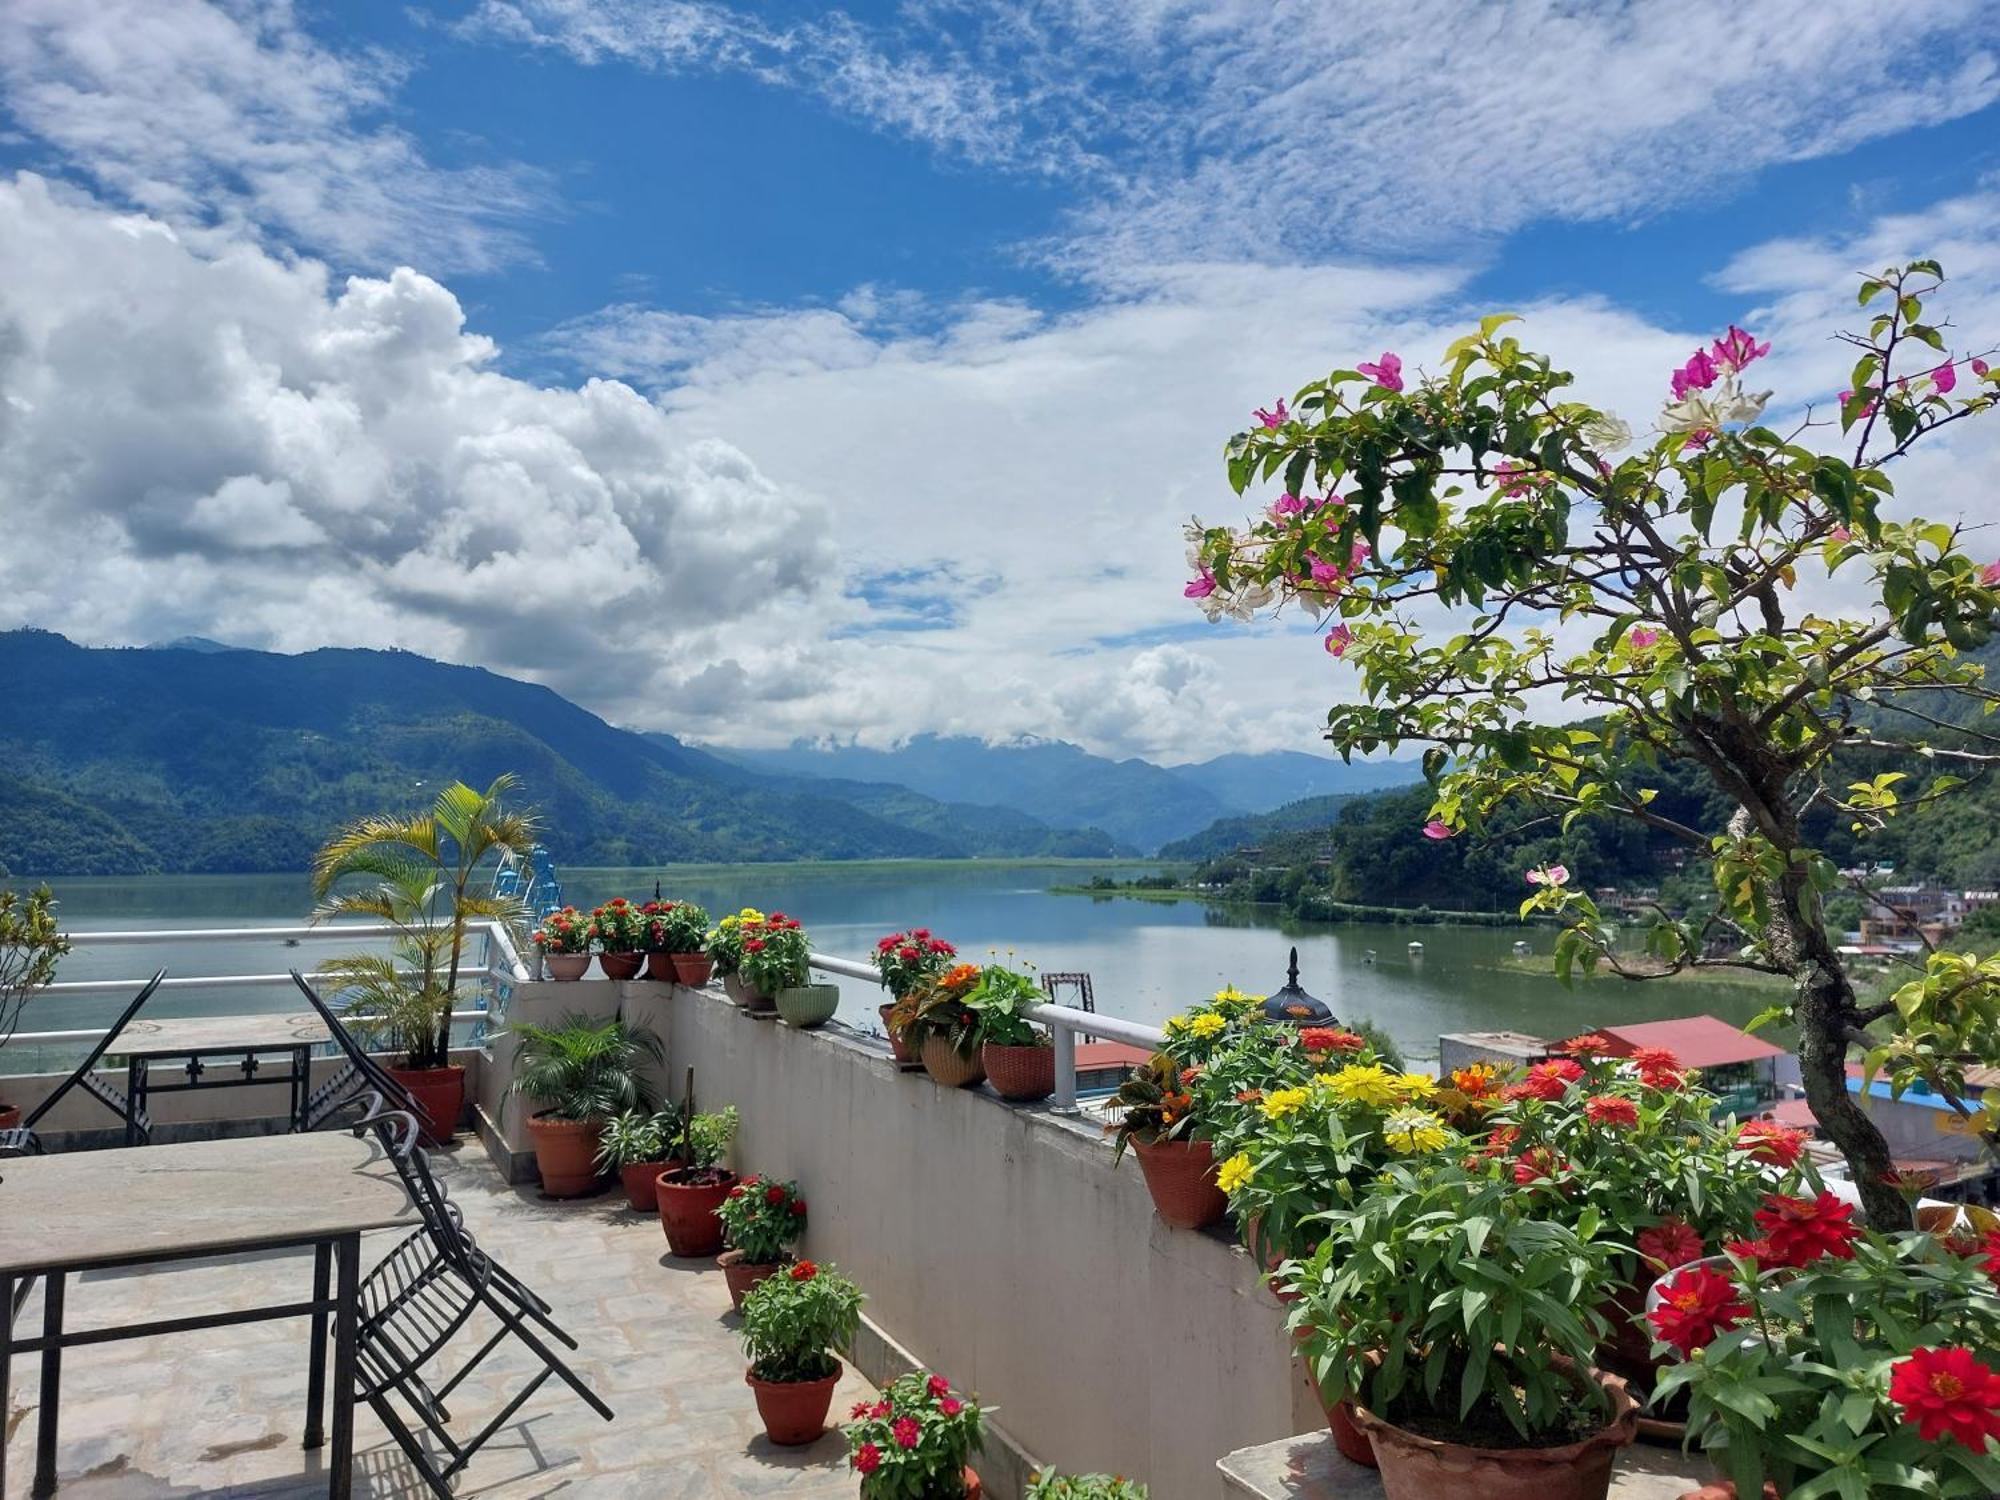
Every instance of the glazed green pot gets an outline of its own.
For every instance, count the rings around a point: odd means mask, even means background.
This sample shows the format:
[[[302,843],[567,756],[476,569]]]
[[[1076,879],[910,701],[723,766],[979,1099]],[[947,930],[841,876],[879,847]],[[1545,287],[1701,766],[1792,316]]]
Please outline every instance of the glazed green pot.
[[[780,1017],[789,1025],[799,1030],[820,1026],[835,1014],[839,1001],[839,989],[835,984],[821,984],[787,987],[778,992],[775,1003]]]

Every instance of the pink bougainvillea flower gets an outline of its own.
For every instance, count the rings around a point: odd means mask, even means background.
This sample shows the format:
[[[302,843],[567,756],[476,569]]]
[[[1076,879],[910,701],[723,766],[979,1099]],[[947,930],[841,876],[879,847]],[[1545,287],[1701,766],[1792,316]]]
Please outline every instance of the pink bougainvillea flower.
[[[1328,654],[1338,659],[1342,657],[1353,639],[1351,630],[1345,623],[1335,625],[1325,638],[1324,647]]]
[[[1215,592],[1217,585],[1216,579],[1211,571],[1204,566],[1196,578],[1188,582],[1184,588],[1184,597],[1191,599],[1207,598]]]
[[[1752,335],[1731,324],[1723,337],[1716,340],[1712,347],[1715,362],[1730,371],[1740,371],[1756,359],[1769,353],[1770,342],[1757,343]]]
[[[1685,365],[1671,373],[1670,383],[1673,399],[1677,402],[1683,400],[1691,390],[1708,388],[1714,385],[1720,372],[1714,359],[1704,350],[1696,350]]]
[[[1296,495],[1287,492],[1271,505],[1270,513],[1274,519],[1303,513],[1306,509],[1306,502]]]
[[[1938,394],[1946,394],[1954,390],[1957,382],[1956,369],[1952,361],[1948,360],[1928,372]]]
[[[1253,413],[1254,418],[1266,429],[1275,429],[1289,419],[1290,414],[1284,399],[1280,397],[1275,403],[1275,408],[1271,410],[1260,408]]]
[[[1527,494],[1530,488],[1530,466],[1518,460],[1507,459],[1493,466],[1491,472],[1492,478],[1500,483],[1499,493],[1502,498],[1514,498]]]
[[[1355,541],[1350,550],[1349,570],[1350,574],[1359,572],[1364,568],[1371,554],[1371,548],[1366,541]]]
[[[2000,561],[1994,561],[1981,570],[1979,577],[1982,585],[1989,587],[2000,587]]]
[[[1852,541],[1852,531],[1844,525],[1837,525],[1829,532],[1829,537],[1836,542],[1844,543]]]
[[[1969,363],[1969,368],[1975,376],[1983,378],[1989,373],[1990,367],[1986,361],[1975,357]]]
[[[1628,640],[1635,649],[1643,650],[1651,648],[1660,638],[1660,632],[1652,628],[1637,625],[1628,634]]]
[[[1529,884],[1552,887],[1559,887],[1567,883],[1569,876],[1566,866],[1558,863],[1550,866],[1531,869],[1526,872],[1526,879]]]
[[[1454,834],[1453,830],[1441,820],[1433,819],[1424,825],[1422,832],[1427,839],[1436,840],[1444,840],[1452,838]]]
[[[1316,554],[1311,556],[1309,577],[1312,582],[1323,585],[1339,583],[1345,576],[1339,567],[1320,558]]]
[[[1871,398],[1858,414],[1863,418],[1872,415],[1876,409],[1877,401]],[[1843,390],[1840,394],[1839,399],[1843,409],[1853,398],[1855,393],[1850,390]],[[1863,393],[1873,396],[1872,389]]]
[[[1682,442],[1682,450],[1706,450],[1714,441],[1717,435],[1712,429],[1700,428],[1689,432]]]
[[[1378,361],[1358,363],[1356,367],[1357,371],[1383,389],[1400,393],[1404,388],[1402,376],[1402,362],[1399,356],[1390,352],[1384,352]]]

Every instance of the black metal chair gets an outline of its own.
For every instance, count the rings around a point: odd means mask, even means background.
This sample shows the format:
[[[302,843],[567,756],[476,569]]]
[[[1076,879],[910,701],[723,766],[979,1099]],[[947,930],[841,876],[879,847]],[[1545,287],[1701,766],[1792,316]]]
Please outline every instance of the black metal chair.
[[[552,1375],[559,1377],[608,1422],[614,1413],[537,1334],[537,1325],[573,1351],[577,1342],[553,1322],[549,1306],[481,1250],[420,1149],[417,1118],[408,1111],[383,1108],[380,1097],[363,1098],[364,1113],[353,1129],[374,1131],[401,1177],[422,1220],[422,1227],[397,1244],[363,1281],[357,1337],[357,1394],[370,1405],[434,1494],[450,1497],[450,1481]],[[450,1394],[510,1335],[531,1351],[542,1365],[496,1415],[469,1438],[459,1439],[450,1432]],[[455,1372],[435,1388],[422,1374],[482,1308],[501,1324]],[[418,1437],[419,1427],[450,1457],[442,1466]]]
[[[420,1121],[430,1121],[429,1112],[362,1046],[344,1024],[339,1014],[322,998],[300,971],[293,969],[289,974],[324,1024],[347,1061],[327,1081],[308,1095],[304,1116],[306,1130],[318,1130],[372,1093],[392,1110],[409,1114]]]
[[[163,968],[151,978],[104,1033],[74,1072],[51,1092],[14,1127],[0,1134],[0,1157],[42,1153],[42,1146],[33,1128],[72,1090],[80,1089],[111,1109],[141,1142],[151,1143],[152,1121],[144,1110],[135,1110],[126,1093],[98,1076],[93,1070],[161,984],[168,972]]]

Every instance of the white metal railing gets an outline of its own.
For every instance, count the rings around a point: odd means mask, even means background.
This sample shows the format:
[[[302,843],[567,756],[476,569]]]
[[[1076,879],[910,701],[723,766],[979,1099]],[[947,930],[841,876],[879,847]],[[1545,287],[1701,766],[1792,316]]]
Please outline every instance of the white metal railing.
[[[1053,1039],[1056,1088],[1053,1107],[1071,1112],[1077,1108],[1076,1047],[1079,1034],[1144,1048],[1149,1052],[1159,1049],[1166,1037],[1160,1028],[1066,1006],[1046,1003],[1029,1008],[1025,1013],[1029,1020],[1048,1026]],[[813,953],[809,957],[810,966],[822,972],[881,984],[879,972],[872,963]]]

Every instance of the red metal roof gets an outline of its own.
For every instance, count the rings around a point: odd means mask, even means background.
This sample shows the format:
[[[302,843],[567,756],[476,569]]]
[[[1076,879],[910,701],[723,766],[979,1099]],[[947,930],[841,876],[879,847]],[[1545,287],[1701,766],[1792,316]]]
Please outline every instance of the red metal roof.
[[[1735,1063],[1757,1061],[1783,1056],[1785,1050],[1755,1037],[1713,1016],[1704,1015],[1679,1019],[1597,1027],[1597,1031],[1610,1043],[1610,1053],[1627,1057],[1641,1048],[1666,1048],[1675,1053],[1683,1065],[1697,1069]]]

